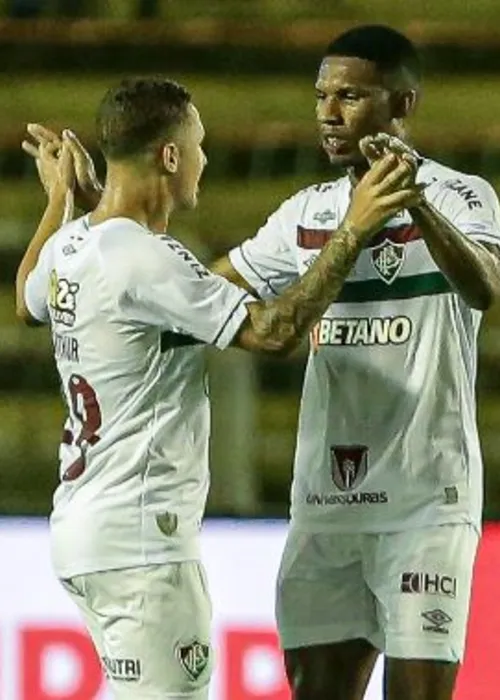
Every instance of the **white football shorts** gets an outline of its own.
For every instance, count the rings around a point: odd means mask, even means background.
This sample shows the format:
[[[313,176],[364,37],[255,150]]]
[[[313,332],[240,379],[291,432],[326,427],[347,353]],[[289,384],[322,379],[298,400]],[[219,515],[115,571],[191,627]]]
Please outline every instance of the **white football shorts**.
[[[279,634],[283,648],[287,649],[365,638],[389,657],[409,659],[431,659],[458,662],[463,657],[470,600],[472,576],[479,535],[471,524],[450,524],[385,534],[303,533],[292,527],[289,532],[278,576],[276,610]]]
[[[214,655],[210,643],[211,605],[204,569],[199,561],[182,562],[100,572],[76,576],[61,582],[81,611],[116,700],[207,700]]]

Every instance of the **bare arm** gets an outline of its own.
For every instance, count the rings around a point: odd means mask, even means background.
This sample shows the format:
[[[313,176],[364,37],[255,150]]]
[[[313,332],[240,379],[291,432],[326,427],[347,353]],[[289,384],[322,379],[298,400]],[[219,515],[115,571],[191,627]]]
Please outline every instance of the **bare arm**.
[[[342,225],[332,236],[314,263],[300,280],[291,286],[276,299],[248,304],[249,314],[236,337],[234,344],[247,350],[286,355],[294,349],[332,302],[337,298],[348,275],[363,248],[376,231],[399,210],[417,202],[421,196],[419,188],[400,189],[400,183],[408,178],[408,171],[412,166],[405,162],[398,163],[397,158],[391,154],[381,159],[362,179],[355,188],[349,209]]]
[[[234,284],[248,291],[256,296],[256,292],[238,272],[233,266],[228,256],[227,255],[220,258],[213,263],[210,268],[213,273],[225,278]]]
[[[486,310],[500,299],[500,261],[498,251],[495,247],[488,247],[484,244],[471,241],[428,202],[424,201],[409,210],[412,217],[421,230],[428,248],[435,262],[452,285],[468,305],[475,309]]]
[[[48,204],[35,234],[29,244],[17,271],[16,278],[16,315],[28,325],[39,325],[38,321],[32,317],[25,303],[25,287],[27,278],[36,265],[42,248],[46,242],[64,222],[72,217],[73,202],[72,191],[73,170],[70,150],[64,144],[59,159],[48,149],[42,147],[40,155],[41,163],[48,170],[53,166],[49,177],[48,198]]]
[[[435,262],[461,297],[470,307],[481,310],[486,310],[500,299],[500,252],[497,246],[471,241],[431,204],[422,198],[418,205],[408,208],[411,216],[422,232],[429,251]],[[399,157],[417,160],[419,155],[409,146],[398,139],[385,134],[380,134],[374,137],[367,137],[360,143],[361,149],[371,164],[375,162],[383,153],[392,152]]]

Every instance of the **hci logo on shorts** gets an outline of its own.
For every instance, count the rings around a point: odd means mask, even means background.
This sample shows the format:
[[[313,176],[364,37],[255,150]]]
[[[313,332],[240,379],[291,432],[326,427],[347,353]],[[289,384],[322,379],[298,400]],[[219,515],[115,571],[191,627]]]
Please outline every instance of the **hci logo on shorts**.
[[[343,491],[349,491],[355,489],[361,484],[365,477],[367,472],[368,446],[358,445],[342,446],[336,445],[330,447],[331,463],[331,470],[333,481],[338,488]]]
[[[401,576],[401,587],[400,589],[402,593],[419,594],[442,595],[455,598],[457,593],[457,578],[439,574],[432,574],[421,572],[404,572]]]
[[[185,645],[179,644],[176,649],[177,658],[184,670],[191,679],[195,681],[199,678],[207,666],[209,660],[210,648],[208,644],[201,643],[198,639],[196,639]]]

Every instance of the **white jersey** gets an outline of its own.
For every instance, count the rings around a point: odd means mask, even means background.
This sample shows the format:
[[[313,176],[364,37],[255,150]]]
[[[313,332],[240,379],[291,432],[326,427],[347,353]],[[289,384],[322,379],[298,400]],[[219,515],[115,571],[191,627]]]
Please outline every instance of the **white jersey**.
[[[309,531],[382,532],[450,522],[480,522],[482,499],[482,463],[477,429],[475,397],[476,343],[481,314],[467,306],[452,289],[430,254],[420,232],[406,212],[401,212],[363,249],[336,302],[330,306],[311,334],[311,349],[306,372],[300,414],[291,503],[292,522]],[[307,188],[283,203],[256,235],[229,253],[233,266],[263,298],[278,293],[306,271],[346,214],[352,189],[347,176],[336,181]],[[429,183],[425,197],[464,234],[471,239],[500,245],[500,217],[498,200],[489,184],[478,177],[463,174],[426,159],[419,170],[418,181]]]
[[[245,292],[209,271],[177,241],[167,236],[155,236],[132,220],[119,218],[91,227],[86,216],[65,226],[44,245],[36,267],[27,280],[25,299],[32,316],[51,325],[55,357],[69,414],[60,449],[60,484],[55,494],[51,523],[53,556],[57,575],[64,577],[104,570],[198,558],[198,535],[209,483],[208,461],[209,413],[203,342],[226,348],[247,314],[245,302],[252,300]]]

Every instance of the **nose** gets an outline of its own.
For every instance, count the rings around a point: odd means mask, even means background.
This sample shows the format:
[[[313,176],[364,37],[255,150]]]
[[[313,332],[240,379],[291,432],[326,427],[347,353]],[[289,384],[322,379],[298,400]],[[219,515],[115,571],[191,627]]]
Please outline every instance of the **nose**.
[[[318,102],[317,109],[317,116],[319,121],[326,122],[331,122],[338,123],[342,121],[341,107],[338,99],[334,96],[329,96]]]

